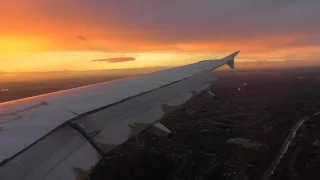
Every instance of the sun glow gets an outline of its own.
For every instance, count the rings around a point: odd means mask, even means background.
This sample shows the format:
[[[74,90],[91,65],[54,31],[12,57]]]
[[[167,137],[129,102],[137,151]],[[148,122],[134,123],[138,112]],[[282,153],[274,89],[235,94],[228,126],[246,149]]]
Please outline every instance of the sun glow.
[[[265,17],[267,22],[256,21],[260,14],[247,16],[246,11],[234,9],[231,11],[238,11],[239,16],[226,16],[226,20],[221,25],[219,16],[215,16],[217,11],[205,11],[201,9],[209,7],[204,3],[196,3],[191,6],[199,5],[198,13],[190,13],[187,8],[182,8],[180,13],[171,12],[167,7],[171,7],[170,1],[160,2],[168,5],[159,6],[149,1],[148,11],[139,8],[145,5],[142,1],[140,3],[125,2],[132,5],[125,6],[122,1],[107,2],[103,1],[95,2],[91,1],[61,0],[29,0],[27,1],[0,1],[0,10],[1,21],[0,30],[0,72],[61,71],[82,71],[106,69],[118,69],[163,66],[176,66],[190,63],[205,59],[220,58],[238,50],[242,52],[237,58],[238,61],[271,60],[297,60],[320,59],[319,48],[319,42],[317,26],[311,21],[314,16],[310,19],[310,24],[300,26],[296,20],[288,24],[280,15],[277,24]],[[109,58],[126,58],[135,60],[113,63],[102,61]],[[304,31],[298,27],[306,27],[309,31]],[[168,10],[168,15],[162,14],[163,10]],[[191,19],[187,21],[183,20],[190,15]],[[223,11],[223,7],[213,7]],[[227,6],[226,12],[231,12],[230,8]],[[308,16],[308,12],[300,15]],[[188,7],[188,2],[182,6]],[[293,17],[297,12],[292,12]],[[207,19],[208,15],[213,18]]]

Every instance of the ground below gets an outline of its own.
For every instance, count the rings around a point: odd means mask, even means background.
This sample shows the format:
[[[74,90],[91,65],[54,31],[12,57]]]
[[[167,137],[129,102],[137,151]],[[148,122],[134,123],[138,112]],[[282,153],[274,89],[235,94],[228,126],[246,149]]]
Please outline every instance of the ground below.
[[[99,164],[92,174],[90,179],[96,180],[109,179],[119,180],[134,179],[138,180],[149,179],[165,179],[170,180],[201,179],[205,180],[214,179],[260,179],[273,161],[280,149],[290,130],[299,119],[320,110],[320,70],[291,70],[279,71],[247,72],[219,72],[215,75],[220,79],[212,86],[212,90],[219,96],[218,100],[211,100],[201,95],[187,103],[162,120],[162,123],[172,130],[173,134],[172,138],[159,138],[146,133],[139,134],[139,144],[133,138],[107,155]],[[301,127],[293,144],[289,149],[278,166],[271,179],[317,179],[320,174],[320,120],[318,116],[310,119]],[[242,87],[246,82],[247,86]]]

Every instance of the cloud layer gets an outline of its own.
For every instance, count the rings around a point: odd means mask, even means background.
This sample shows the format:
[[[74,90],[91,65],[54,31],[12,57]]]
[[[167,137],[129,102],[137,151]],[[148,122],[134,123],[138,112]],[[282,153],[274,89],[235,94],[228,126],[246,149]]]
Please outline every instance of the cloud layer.
[[[114,58],[100,59],[92,60],[92,62],[103,62],[114,63],[118,63],[132,61],[136,60],[136,58],[130,57],[118,57]]]
[[[190,0],[173,1],[169,0],[157,1],[139,0],[135,1],[101,0],[92,1],[84,0],[29,0],[24,2],[19,1],[7,2],[7,6],[0,6],[4,8],[15,8],[15,14],[7,10],[3,13],[10,18],[4,22],[6,28],[0,31],[12,32],[21,34],[24,32],[31,35],[50,37],[49,49],[88,50],[111,51],[138,51],[142,52],[149,51],[202,51],[206,52],[214,50],[229,51],[241,46],[243,50],[258,52],[283,48],[289,44],[294,47],[309,46],[308,42],[304,44],[304,40],[316,35],[320,32],[319,13],[320,0],[307,0],[303,1],[297,0],[263,0],[259,1],[253,0],[202,0],[198,1]],[[23,20],[9,21],[18,19],[23,16]],[[313,45],[320,45],[317,40]]]

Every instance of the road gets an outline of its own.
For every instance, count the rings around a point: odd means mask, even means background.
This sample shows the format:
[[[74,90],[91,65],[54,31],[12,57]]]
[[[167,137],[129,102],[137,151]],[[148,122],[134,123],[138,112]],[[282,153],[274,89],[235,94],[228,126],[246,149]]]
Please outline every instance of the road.
[[[269,180],[272,176],[274,172],[279,164],[281,160],[286,153],[288,149],[294,140],[296,136],[296,135],[300,128],[306,121],[310,119],[310,116],[306,116],[306,117],[300,119],[292,128],[288,136],[284,142],[276,158],[264,174],[261,179],[262,180]],[[316,116],[320,114],[320,111],[310,115],[312,116]]]

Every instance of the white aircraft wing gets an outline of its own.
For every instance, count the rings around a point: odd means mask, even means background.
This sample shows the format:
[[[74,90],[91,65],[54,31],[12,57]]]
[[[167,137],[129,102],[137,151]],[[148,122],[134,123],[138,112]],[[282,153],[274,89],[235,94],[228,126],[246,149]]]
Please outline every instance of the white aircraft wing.
[[[129,78],[106,82],[38,96],[4,103],[0,103],[0,180],[81,180],[85,179],[104,154],[107,153],[133,136],[147,129],[156,134],[165,136],[171,131],[158,122],[166,114],[208,88],[214,79],[211,71],[225,64],[234,69],[234,57],[240,52],[236,52],[226,57],[218,60],[206,60],[188,65]]]

